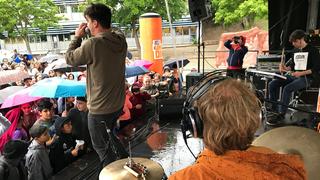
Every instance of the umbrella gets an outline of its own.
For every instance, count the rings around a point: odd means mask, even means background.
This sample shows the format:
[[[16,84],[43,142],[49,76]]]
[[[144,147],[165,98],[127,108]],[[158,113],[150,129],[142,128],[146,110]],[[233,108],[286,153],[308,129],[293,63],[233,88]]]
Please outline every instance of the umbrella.
[[[22,86],[10,86],[8,87],[7,87],[3,89],[0,90],[0,104],[2,104],[6,98],[15,93],[16,92],[21,91],[19,90],[26,89]]]
[[[13,94],[6,98],[1,107],[3,110],[3,108],[7,108],[15,106],[20,105],[31,102],[41,99],[43,97],[36,97],[30,96],[30,92],[34,89],[31,87],[29,87],[21,90]]]
[[[19,81],[29,77],[29,74],[27,72],[19,70],[7,70],[5,71],[0,71],[0,85],[6,84]]]
[[[154,63],[147,60],[137,60],[133,61],[130,65],[131,66],[143,66],[148,69],[148,68]]]
[[[170,59],[172,60],[167,60],[166,63],[165,61],[163,66],[169,66],[170,68],[171,70],[176,63],[177,65],[177,61],[179,63],[179,67],[186,66],[190,61],[187,59]]]
[[[149,72],[149,70],[142,66],[126,66],[125,75],[126,78],[132,77],[144,74]]]
[[[37,96],[51,98],[65,97],[80,96],[85,96],[86,92],[86,86],[85,82],[80,81],[76,81],[64,79],[57,77],[53,77],[55,78],[47,78],[40,81],[33,85],[33,89],[30,94],[32,96]]]
[[[52,68],[52,70],[63,72],[72,72],[85,71],[86,69],[86,65],[75,67],[67,64],[65,60],[66,59],[58,59],[58,60],[53,62],[52,65],[53,63]]]
[[[58,59],[63,58],[63,56],[58,54],[47,54],[47,55],[41,58],[40,58],[39,62],[42,63],[48,62],[49,63],[53,62],[53,61]]]

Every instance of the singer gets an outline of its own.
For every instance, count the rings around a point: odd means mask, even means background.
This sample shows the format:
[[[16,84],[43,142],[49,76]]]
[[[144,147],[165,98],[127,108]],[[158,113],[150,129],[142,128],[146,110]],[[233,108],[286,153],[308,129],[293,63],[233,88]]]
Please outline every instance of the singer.
[[[282,94],[280,101],[282,104],[287,105],[289,104],[292,93],[302,89],[308,88],[312,80],[312,73],[317,73],[320,69],[320,57],[318,49],[308,44],[305,39],[306,37],[305,32],[301,30],[296,30],[290,35],[289,40],[294,47],[293,53],[291,55],[293,60],[290,60],[286,63],[279,63],[279,72],[284,73],[287,78],[286,80],[280,79],[275,79],[269,83],[269,97],[271,101],[278,101],[279,95],[280,87],[283,87]],[[272,106],[272,111],[279,113],[278,116],[268,119],[266,123],[269,125],[276,125],[281,124],[285,116],[286,111],[288,107],[282,106],[278,106],[275,102]]]
[[[111,12],[110,8],[102,4],[97,3],[89,5],[84,12],[84,16],[87,22],[79,25],[75,32],[75,37],[70,44],[66,54],[66,62],[70,65],[76,66],[83,65],[87,65],[87,105],[89,110],[88,117],[88,127],[93,147],[97,153],[104,166],[118,159],[127,157],[128,155],[118,138],[116,138],[112,131],[116,124],[117,119],[121,115],[125,98],[125,61],[127,50],[127,45],[125,37],[122,33],[111,31]],[[92,37],[82,42],[82,38],[86,35],[85,31],[86,27],[90,30]]]

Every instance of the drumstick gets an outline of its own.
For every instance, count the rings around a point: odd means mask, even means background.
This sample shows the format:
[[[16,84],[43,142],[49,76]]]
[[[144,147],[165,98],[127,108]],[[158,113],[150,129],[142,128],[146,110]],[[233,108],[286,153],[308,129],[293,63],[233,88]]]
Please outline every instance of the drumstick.
[[[284,61],[284,48],[282,49],[281,60],[281,67],[282,65],[285,66]],[[281,75],[283,75],[283,72],[281,72]]]

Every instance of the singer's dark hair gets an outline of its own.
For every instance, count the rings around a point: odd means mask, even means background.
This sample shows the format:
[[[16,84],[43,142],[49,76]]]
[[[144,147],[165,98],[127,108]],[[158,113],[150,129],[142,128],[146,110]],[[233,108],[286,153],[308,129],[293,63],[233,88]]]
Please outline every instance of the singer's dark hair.
[[[292,42],[293,42],[299,39],[303,39],[302,38],[305,40],[306,35],[304,31],[299,29],[294,31],[290,34],[289,41]]]
[[[112,14],[111,13],[111,9],[105,5],[100,3],[91,3],[86,9],[84,12],[84,16],[86,17],[87,15],[91,20],[95,20],[104,28],[110,28],[111,26],[111,18]]]

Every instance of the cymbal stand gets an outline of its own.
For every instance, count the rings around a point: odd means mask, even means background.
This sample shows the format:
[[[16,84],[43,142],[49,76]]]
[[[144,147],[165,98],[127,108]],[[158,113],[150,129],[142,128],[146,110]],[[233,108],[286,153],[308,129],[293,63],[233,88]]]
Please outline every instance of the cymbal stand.
[[[138,163],[135,163],[132,158],[131,146],[131,142],[129,140],[129,152],[128,163],[127,161],[123,167],[125,169],[130,173],[136,177],[138,178],[140,177],[144,180],[145,180],[147,175],[148,171],[147,167],[142,164]]]

